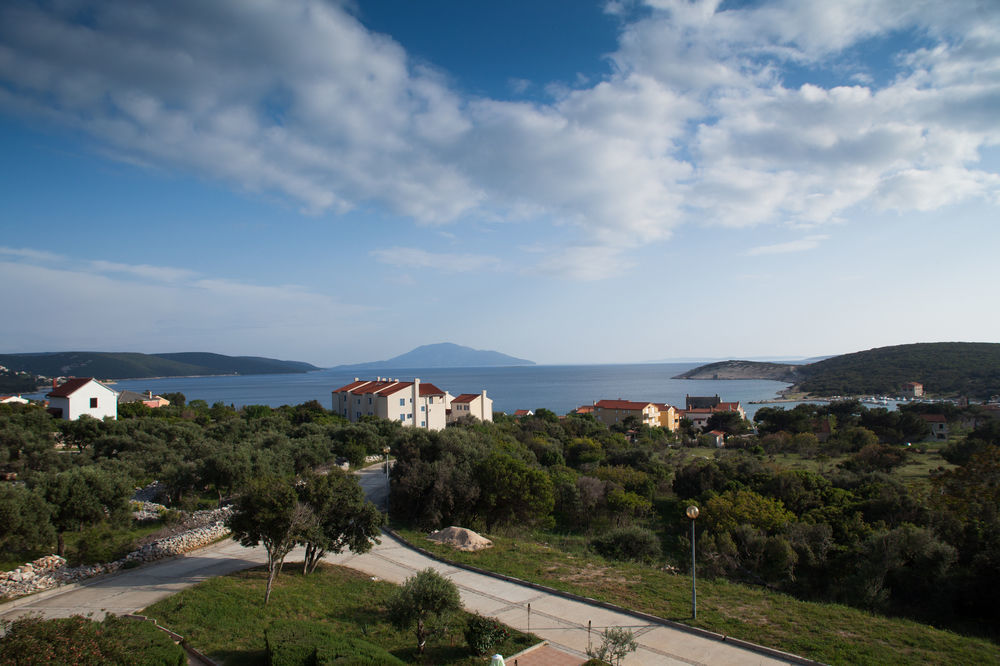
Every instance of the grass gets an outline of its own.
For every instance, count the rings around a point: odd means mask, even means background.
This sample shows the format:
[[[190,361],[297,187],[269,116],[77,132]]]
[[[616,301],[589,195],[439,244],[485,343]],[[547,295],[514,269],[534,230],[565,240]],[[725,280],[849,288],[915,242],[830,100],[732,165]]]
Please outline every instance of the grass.
[[[577,552],[566,552],[546,542],[490,535],[495,547],[469,554],[427,540],[422,532],[399,530],[403,538],[446,559],[505,574],[753,642],[832,664],[1000,663],[1000,646],[982,639],[967,637],[908,620],[876,616],[848,606],[801,601],[789,596],[724,581],[698,580],[698,621],[690,620],[691,577],[674,574],[648,566],[608,562],[597,556],[581,552],[575,538],[568,545]]]
[[[266,571],[257,568],[211,579],[148,607],[142,613],[158,620],[161,624],[186,637],[191,644],[215,660],[227,664],[265,665],[265,631],[274,620],[318,621],[329,626],[331,632],[358,637],[382,647],[405,662],[419,661],[412,631],[399,632],[386,621],[385,603],[398,586],[382,581],[374,581],[366,575],[346,568],[322,563],[313,574],[302,576],[300,563],[289,562],[277,580],[268,605],[263,606]],[[450,623],[446,638],[427,647],[422,663],[460,666],[486,663],[486,659],[470,654],[462,634],[464,616]],[[540,641],[536,637],[511,630],[511,635],[498,651],[504,654],[514,654]]]

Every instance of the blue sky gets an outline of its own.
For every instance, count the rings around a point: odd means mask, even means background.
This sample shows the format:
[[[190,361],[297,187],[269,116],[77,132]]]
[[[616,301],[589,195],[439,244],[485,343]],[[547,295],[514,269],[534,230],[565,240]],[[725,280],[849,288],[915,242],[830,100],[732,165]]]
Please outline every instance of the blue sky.
[[[689,2],[685,0],[508,2],[504,3],[294,0],[15,2],[0,6],[0,298],[2,350],[208,351],[303,360],[323,366],[388,358],[422,344],[447,341],[549,363],[630,362],[677,358],[809,357],[918,341],[999,341],[1000,317],[993,294],[1000,272],[1000,5],[991,1]]]

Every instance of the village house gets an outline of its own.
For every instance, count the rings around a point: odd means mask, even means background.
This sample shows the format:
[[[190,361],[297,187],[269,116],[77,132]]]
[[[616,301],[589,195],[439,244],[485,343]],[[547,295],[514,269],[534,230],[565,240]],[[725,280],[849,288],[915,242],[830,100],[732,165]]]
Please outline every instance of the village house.
[[[686,418],[690,420],[695,428],[703,430],[707,425],[709,420],[714,413],[723,412],[736,412],[742,420],[747,420],[746,413],[740,402],[723,402],[718,395],[712,396],[694,396],[686,395],[685,402],[685,409],[679,411],[678,418]]]
[[[443,430],[450,421],[468,413],[478,419],[492,421],[492,400],[486,397],[485,390],[479,394],[463,394],[458,413],[450,416],[454,398],[447,392],[429,383],[416,378],[411,382],[379,377],[374,380],[363,380],[356,378],[352,383],[332,391],[333,411],[357,423],[364,415],[398,421],[405,426],[436,430]]]
[[[521,418],[535,415],[533,411],[528,409],[518,409],[512,414],[516,418]]]
[[[30,401],[18,395],[19,396],[0,396],[0,404],[28,404]]]
[[[170,405],[170,401],[158,395],[153,395],[149,390],[145,394],[127,390],[118,393],[118,405],[140,402],[151,408],[157,408]]]
[[[717,448],[725,448],[725,438],[726,434],[722,431],[716,430],[712,430],[704,435],[709,438],[711,445]]]
[[[99,419],[108,418],[117,419],[117,392],[91,378],[70,378],[58,385],[53,379],[53,390],[45,395],[49,400],[48,410],[53,416],[67,420],[75,420],[84,415]]]
[[[651,402],[640,402],[617,399],[619,400],[600,400],[595,403],[593,414],[597,420],[609,426],[619,423],[629,417],[636,417],[640,423],[652,427],[660,426],[658,405]]]
[[[448,423],[456,421],[464,416],[472,416],[482,421],[492,421],[493,405],[493,401],[486,396],[486,390],[482,390],[481,394],[462,394],[450,400],[450,408],[447,412],[446,419]]]
[[[944,415],[938,414],[920,414],[919,417],[927,423],[931,431],[931,438],[937,440],[947,440],[949,432],[948,424]]]
[[[921,397],[924,395],[924,388],[922,384],[917,382],[907,382],[902,385],[901,396],[904,398],[913,399]]]

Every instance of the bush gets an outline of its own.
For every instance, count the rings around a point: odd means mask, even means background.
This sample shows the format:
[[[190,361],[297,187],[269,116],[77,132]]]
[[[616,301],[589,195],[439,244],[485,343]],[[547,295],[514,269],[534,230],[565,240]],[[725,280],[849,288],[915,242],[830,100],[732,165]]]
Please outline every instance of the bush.
[[[265,635],[268,663],[274,666],[321,666],[326,664],[341,666],[402,666],[402,662],[384,649],[361,639],[333,634],[329,626],[316,622],[292,621],[280,620],[271,625]]]
[[[649,530],[638,527],[625,527],[612,530],[591,540],[590,545],[597,553],[609,559],[633,561],[651,561],[660,557],[661,553],[660,544],[655,534]]]
[[[509,629],[495,618],[481,616],[478,612],[471,616],[468,620],[464,635],[470,649],[477,655],[488,655],[509,636]]]
[[[187,654],[169,636],[149,623],[109,615],[101,623],[79,616],[50,620],[33,617],[23,617],[6,624],[7,633],[0,641],[0,665],[49,664],[119,664],[133,666],[183,665],[187,663]]]

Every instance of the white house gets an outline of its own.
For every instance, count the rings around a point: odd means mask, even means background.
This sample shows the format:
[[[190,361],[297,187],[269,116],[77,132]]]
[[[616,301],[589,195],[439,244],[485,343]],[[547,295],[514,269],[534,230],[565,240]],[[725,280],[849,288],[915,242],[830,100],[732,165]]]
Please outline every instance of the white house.
[[[486,396],[486,389],[479,394],[461,394],[451,400],[449,413],[447,418],[448,422],[453,422],[466,415],[470,415],[482,421],[492,421],[493,407],[493,401]]]
[[[0,396],[0,404],[28,404],[29,400],[25,399],[18,395],[19,396]]]
[[[53,381],[53,390],[45,396],[49,399],[49,412],[58,417],[67,420],[75,420],[84,414],[98,419],[108,418],[117,419],[117,392],[91,378],[71,378],[60,385],[56,385]]]
[[[362,416],[373,416],[398,421],[405,426],[416,427],[432,430],[442,430],[446,427],[447,411],[452,396],[430,383],[422,383],[418,377],[411,382],[402,382],[398,380],[379,377],[375,380],[361,380],[355,377],[355,381],[332,392],[333,411],[356,423]]]

